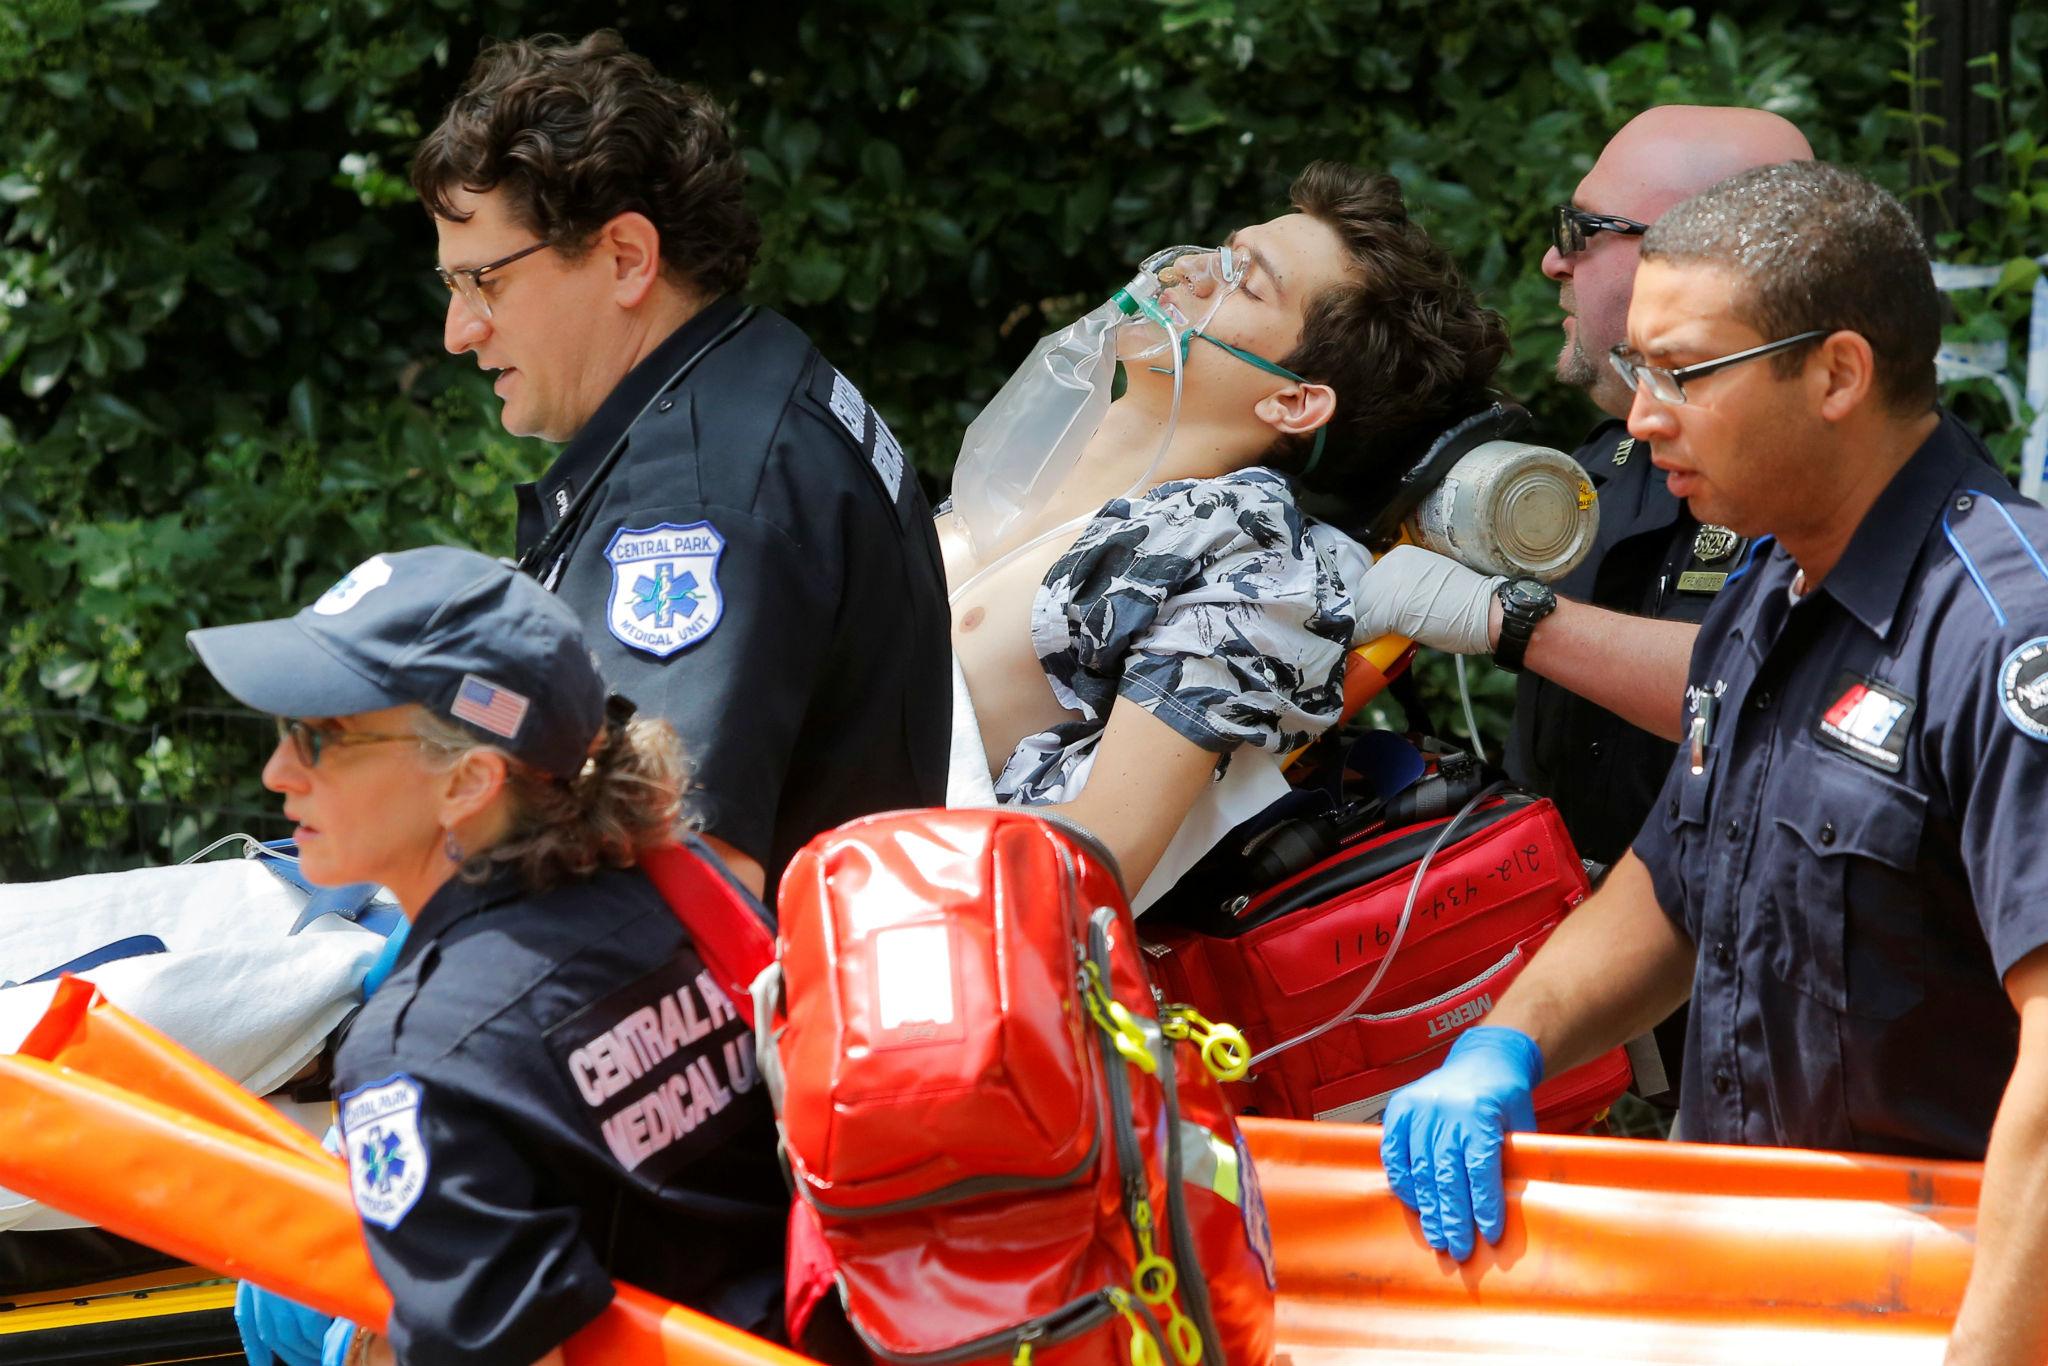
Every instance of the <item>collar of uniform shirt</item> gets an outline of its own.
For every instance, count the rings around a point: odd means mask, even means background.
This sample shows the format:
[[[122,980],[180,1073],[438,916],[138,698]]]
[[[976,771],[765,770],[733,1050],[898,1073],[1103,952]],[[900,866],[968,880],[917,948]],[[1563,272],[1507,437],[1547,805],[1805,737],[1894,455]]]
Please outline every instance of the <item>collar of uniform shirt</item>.
[[[681,364],[726,326],[744,305],[737,297],[726,296],[712,302],[669,336],[623,378],[535,485],[549,527],[560,517],[553,491],[567,483],[578,493],[628,427],[669,380]]]
[[[479,883],[470,882],[459,874],[451,877],[436,890],[414,916],[407,943],[400,956],[400,966],[415,956],[420,948],[467,916],[524,894],[524,884],[516,867],[501,864],[493,867],[485,880]]]
[[[1910,580],[1919,551],[1976,446],[1975,439],[1945,410],[1942,420],[1871,506],[1836,565],[1819,586],[1877,636],[1886,638]]]
[[[1601,548],[1635,536],[1672,527],[1688,516],[1682,500],[1655,496],[1651,490],[1664,490],[1667,474],[1651,463],[1649,443],[1631,439],[1622,419],[1610,419],[1596,427],[1581,450],[1581,463],[1604,455],[1604,466],[1588,467],[1598,487],[1602,525],[1598,541]],[[1633,441],[1628,456],[1617,463],[1613,457],[1624,441]]]

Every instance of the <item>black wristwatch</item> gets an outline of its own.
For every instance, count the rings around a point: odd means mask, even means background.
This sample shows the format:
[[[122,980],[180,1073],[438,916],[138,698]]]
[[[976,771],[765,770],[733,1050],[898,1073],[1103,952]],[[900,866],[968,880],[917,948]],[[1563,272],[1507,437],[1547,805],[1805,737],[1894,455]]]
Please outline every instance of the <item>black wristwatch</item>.
[[[1495,592],[1503,604],[1503,619],[1493,658],[1496,665],[1511,672],[1521,672],[1527,647],[1537,625],[1555,610],[1558,601],[1551,588],[1537,580],[1525,577],[1506,581]]]

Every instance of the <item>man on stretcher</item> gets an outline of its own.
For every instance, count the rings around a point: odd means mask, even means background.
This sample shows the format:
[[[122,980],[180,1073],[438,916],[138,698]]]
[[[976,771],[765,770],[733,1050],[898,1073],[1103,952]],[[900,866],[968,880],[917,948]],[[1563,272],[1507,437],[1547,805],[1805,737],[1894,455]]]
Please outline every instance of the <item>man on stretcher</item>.
[[[1303,488],[1369,511],[1436,436],[1489,401],[1488,384],[1508,345],[1499,315],[1481,307],[1443,251],[1409,219],[1397,181],[1336,163],[1315,163],[1292,186],[1292,213],[1235,231],[1221,248],[1177,247],[1155,254],[1111,301],[1042,344],[969,430],[940,523],[959,677],[951,802],[1039,805],[1082,823],[1110,845],[1141,908],[1196,854],[1175,839],[1212,782],[1255,797],[1281,782],[1272,762],[1338,721],[1366,551],[1298,506]],[[1126,387],[1109,401],[1119,364]]]

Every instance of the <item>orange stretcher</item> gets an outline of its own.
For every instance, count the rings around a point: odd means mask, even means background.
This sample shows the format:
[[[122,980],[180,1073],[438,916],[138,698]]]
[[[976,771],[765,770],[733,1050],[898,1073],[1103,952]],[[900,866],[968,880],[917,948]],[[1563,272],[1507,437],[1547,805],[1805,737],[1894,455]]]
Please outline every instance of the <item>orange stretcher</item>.
[[[1378,1164],[1376,1127],[1251,1120],[1244,1124],[1264,1185],[1279,1267],[1281,1362],[1299,1366],[1482,1359],[1686,1363],[1937,1362],[1967,1277],[1981,1170],[1978,1165],[1531,1135],[1510,1140],[1508,1168],[1509,1235],[1461,1267],[1425,1247],[1413,1219],[1390,1196]],[[0,1183],[227,1276],[243,1277],[363,1324],[382,1325],[390,1302],[369,1263],[341,1164],[212,1069],[71,983],[19,1055],[0,1057]],[[571,1366],[796,1366],[807,1359],[624,1285],[612,1309],[564,1347]],[[0,1311],[0,1359],[22,1359],[9,1351],[7,1314]]]

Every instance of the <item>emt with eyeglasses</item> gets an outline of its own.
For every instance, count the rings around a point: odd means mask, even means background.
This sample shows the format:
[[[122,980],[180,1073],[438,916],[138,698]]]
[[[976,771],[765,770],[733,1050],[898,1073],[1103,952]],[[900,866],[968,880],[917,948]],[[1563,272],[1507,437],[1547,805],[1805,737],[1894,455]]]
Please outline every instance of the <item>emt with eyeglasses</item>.
[[[284,800],[304,874],[315,885],[379,882],[394,892],[410,924],[393,970],[351,1024],[336,1057],[337,1134],[373,1262],[395,1301],[386,1337],[377,1337],[245,1283],[235,1311],[251,1366],[398,1362],[413,1366],[522,1366],[545,1359],[611,1302],[615,1278],[771,1336],[780,1324],[785,1193],[770,1105],[756,1078],[749,1029],[704,966],[678,915],[635,864],[646,850],[676,842],[684,757],[672,729],[608,694],[572,612],[508,563],[438,546],[372,557],[295,617],[191,632],[200,659],[238,701],[278,716],[280,739],[262,777]]]
[[[1750,171],[1671,210],[1645,235],[1626,336],[1612,370],[1635,387],[1629,426],[1697,515],[1753,541],[1704,623],[1685,687],[1685,736],[1652,817],[1599,891],[1568,919],[1440,1069],[1395,1095],[1387,1111],[1382,1152],[1392,1188],[1418,1212],[1429,1241],[1461,1257],[1504,1231],[1500,1157],[1505,1131],[1528,1126],[1531,1087],[1643,1028],[1692,994],[1680,1119],[1688,1139],[1985,1161],[1975,1262],[1948,1353],[1950,1363],[2048,1360],[2048,1299],[2039,1291],[2048,1227],[2048,861],[2041,857],[2037,818],[2048,790],[2048,512],[2013,491],[1975,437],[1935,405],[1941,306],[1926,251],[1907,211],[1884,191],[1845,169],[1808,161]]]
[[[762,241],[744,199],[745,169],[723,114],[704,92],[667,80],[608,31],[572,43],[550,38],[491,43],[413,161],[412,183],[438,234],[438,274],[448,290],[443,344],[491,373],[506,431],[566,444],[539,481],[520,488],[517,545],[522,565],[577,613],[608,682],[675,727],[692,757],[691,814],[731,868],[770,903],[783,865],[811,836],[874,810],[939,805],[945,798],[952,690],[943,576],[930,513],[911,458],[863,393],[788,320],[740,299]]]

